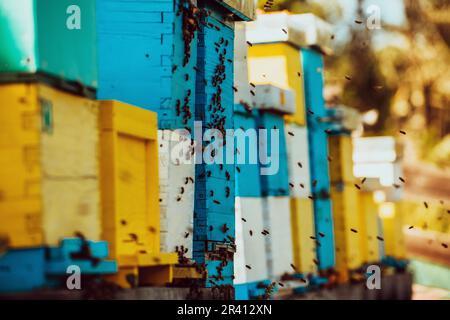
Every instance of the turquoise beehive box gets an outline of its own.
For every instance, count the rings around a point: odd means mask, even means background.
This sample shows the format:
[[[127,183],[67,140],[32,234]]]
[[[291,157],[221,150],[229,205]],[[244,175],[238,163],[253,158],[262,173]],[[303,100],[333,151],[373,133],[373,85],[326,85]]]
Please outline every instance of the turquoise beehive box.
[[[37,75],[47,77],[58,81],[62,80],[89,88],[97,88],[97,72],[95,12],[96,1],[92,0],[1,0],[0,5],[0,77],[1,81],[21,81],[25,79],[31,79]]]

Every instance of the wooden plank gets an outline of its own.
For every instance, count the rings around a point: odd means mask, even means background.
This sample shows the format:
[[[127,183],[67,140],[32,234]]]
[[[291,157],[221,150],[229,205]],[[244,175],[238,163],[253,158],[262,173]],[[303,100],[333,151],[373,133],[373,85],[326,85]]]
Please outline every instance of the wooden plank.
[[[13,225],[9,225],[12,246],[33,246],[43,243],[55,246],[62,238],[73,236],[77,231],[94,240],[98,240],[100,236],[99,198],[98,181],[98,105],[94,101],[67,93],[42,84],[14,84],[0,86],[0,95],[6,104],[0,108],[2,126],[0,126],[0,153],[6,155],[0,159],[0,215],[16,214]],[[38,225],[29,230],[29,215],[37,216],[32,221],[39,221]]]

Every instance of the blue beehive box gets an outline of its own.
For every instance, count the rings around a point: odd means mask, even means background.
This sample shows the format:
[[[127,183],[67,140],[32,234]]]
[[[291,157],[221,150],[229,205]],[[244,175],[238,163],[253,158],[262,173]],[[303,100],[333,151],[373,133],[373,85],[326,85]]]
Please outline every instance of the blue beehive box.
[[[65,283],[68,267],[74,265],[80,268],[81,275],[90,275],[113,274],[117,272],[117,264],[115,261],[107,260],[108,254],[108,244],[104,241],[86,241],[79,238],[68,238],[62,240],[59,246],[55,247],[44,247],[25,249],[18,249],[10,250],[0,256],[0,292],[4,293],[15,292],[29,292],[37,289],[58,287]]]
[[[45,270],[45,248],[33,248],[29,249],[11,250],[0,256],[0,292],[4,293],[29,291],[43,287],[46,283]]]
[[[37,79],[48,81],[60,87],[88,95],[93,95],[97,86],[97,57],[95,13],[96,9],[96,1],[92,0],[1,0],[0,5],[0,81],[28,81]]]
[[[266,129],[267,131],[265,135],[259,134],[259,148],[263,148],[262,153],[267,155],[267,160],[270,160],[268,164],[264,164],[265,160],[261,159],[260,167],[267,170],[267,174],[261,173],[261,178],[262,196],[284,196],[289,195],[289,183],[288,168],[284,121],[283,116],[279,114],[260,110],[258,118],[258,129]],[[272,135],[271,130],[277,130],[278,135]],[[278,147],[274,143],[278,143]]]
[[[225,262],[225,263],[219,260],[215,260],[213,261],[209,261],[206,268],[209,276],[209,279],[206,287],[210,287],[220,285],[224,285],[232,283],[233,269],[233,261],[229,261]]]
[[[235,177],[235,195],[238,197],[261,197],[261,190],[258,148],[257,114],[256,110],[246,110],[243,105],[239,104],[234,106],[234,130],[242,133],[235,133],[236,166]],[[247,130],[254,130],[254,136],[249,132],[247,136],[244,135]],[[240,163],[242,159],[245,163]]]
[[[233,92],[232,88],[233,74],[233,29],[225,25],[213,17],[208,17],[205,24],[201,29],[199,34],[196,94],[196,109],[195,116],[197,120],[202,122],[204,132],[208,129],[218,129],[226,140],[227,139],[225,129],[233,129]],[[234,236],[234,164],[226,164],[226,151],[222,148],[224,163],[216,163],[208,164],[204,162],[196,165],[195,207],[194,211],[197,215],[194,225],[205,226],[208,230],[199,229],[194,233],[197,239],[223,242],[228,236]],[[222,232],[221,227],[225,224],[231,228],[226,232]],[[205,147],[204,154],[204,159],[210,155]]]
[[[262,299],[266,293],[266,288],[271,284],[271,280],[265,280],[263,281],[259,281],[241,284],[234,285],[235,291],[235,300],[249,300]]]
[[[323,95],[323,58],[320,53],[311,49],[301,49],[304,78],[305,96],[307,112],[307,118],[310,162],[312,195],[313,195],[316,236],[319,240],[319,232],[328,236],[321,240],[321,245],[317,247],[317,252],[320,271],[335,267],[333,223],[330,195],[330,181],[328,161],[328,146],[326,129],[328,125],[320,120],[327,116]]]
[[[223,148],[223,163],[206,163],[196,164],[195,202],[194,211],[194,249],[193,256],[197,263],[206,263],[208,267],[208,277],[205,286],[224,285],[231,285],[233,270],[232,251],[234,239],[234,198],[235,168],[233,162],[226,164],[226,152]],[[225,144],[228,139],[226,129],[233,129],[233,46],[234,32],[232,24],[227,25],[225,21],[226,10],[221,7],[211,6],[203,8],[211,12],[205,19],[198,34],[195,120],[202,122],[203,134],[208,129],[217,129],[225,139]],[[227,265],[229,276],[221,275],[225,278],[217,282],[218,271],[213,265],[218,262],[210,255],[215,255],[220,251],[219,247],[228,252]],[[212,155],[207,143],[203,143],[206,158]]]
[[[139,1],[97,0],[99,75],[99,84],[98,95],[99,99],[113,99],[123,101],[158,113],[158,128],[165,129],[191,128],[194,118],[197,51],[197,32],[187,32],[198,25],[197,19],[192,15],[193,8],[190,2],[181,0]],[[195,25],[186,26],[188,19],[195,21]],[[188,37],[182,37],[184,32],[189,33]]]
[[[112,274],[118,271],[117,265],[116,261],[106,260],[109,254],[107,241],[86,241],[79,238],[67,238],[62,240],[58,247],[52,247],[48,248],[46,267],[46,274],[50,275],[59,276],[64,276],[69,265],[75,265],[79,267],[81,272],[83,275],[96,274]],[[88,253],[89,257],[84,256]]]

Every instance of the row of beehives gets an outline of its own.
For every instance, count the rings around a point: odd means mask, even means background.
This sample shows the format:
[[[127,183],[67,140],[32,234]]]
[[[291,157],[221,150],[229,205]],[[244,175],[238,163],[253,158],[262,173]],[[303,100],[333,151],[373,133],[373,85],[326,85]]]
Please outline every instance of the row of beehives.
[[[82,275],[106,275],[121,286],[170,283],[174,272],[171,266],[187,256],[194,258],[199,269],[206,269],[211,282],[204,281],[199,285],[232,284],[232,260],[230,254],[234,232],[234,165],[205,165],[182,167],[168,160],[169,145],[178,140],[170,130],[182,128],[192,131],[194,118],[205,122],[205,126],[232,128],[232,80],[234,20],[248,19],[244,13],[233,10],[230,18],[229,6],[216,5],[215,0],[196,2],[184,0],[126,2],[115,0],[39,1],[1,1],[0,33],[4,34],[0,62],[2,128],[1,133],[0,212],[2,223],[1,291],[27,290],[44,286],[57,286],[66,276],[66,268],[72,264],[80,266]],[[128,104],[95,100],[100,99],[116,99]],[[208,195],[214,187],[215,196]],[[157,115],[142,109],[157,111]],[[197,214],[193,220],[193,207]]]
[[[78,233],[91,240],[108,239],[113,257],[128,256],[133,260],[133,254],[139,252],[140,259],[149,259],[144,265],[165,264],[158,254],[157,241],[158,218],[150,213],[157,212],[156,183],[155,172],[149,172],[156,164],[156,143],[160,149],[160,202],[163,222],[168,216],[163,213],[170,207],[172,221],[167,226],[162,222],[161,233],[163,251],[171,251],[179,244],[191,249],[192,240],[185,236],[192,224],[193,200],[193,182],[189,178],[194,170],[193,166],[176,165],[168,161],[167,132],[160,131],[156,142],[156,118],[150,113],[131,106],[110,102],[98,102],[62,92],[44,85],[28,84],[2,85],[1,96],[7,108],[2,108],[2,158],[5,162],[2,166],[2,213],[7,213],[1,227],[1,234],[7,236],[9,246],[18,248],[35,247],[45,244],[57,246],[60,240]],[[260,111],[266,128],[275,123],[283,131],[281,144],[286,143],[287,157],[280,156],[280,169],[276,175],[260,179],[258,166],[238,165],[236,199],[236,234],[238,250],[235,268],[236,283],[268,280],[296,270],[304,274],[316,273],[314,228],[310,185],[307,128],[291,124],[284,125],[282,117],[270,111]],[[334,209],[334,221],[346,223],[342,230],[345,235],[352,237],[351,230],[345,229],[350,225],[359,232],[359,236],[344,240],[343,246],[359,251],[358,242],[365,256],[352,259],[352,267],[364,262],[379,261],[376,238],[382,233],[376,227],[376,210],[370,192],[358,191],[351,185],[344,187],[344,196],[332,192]],[[54,273],[64,274],[64,266],[73,263],[80,266],[80,256],[90,268],[91,260],[106,258],[108,254],[104,243],[87,242],[92,247],[90,255],[82,255],[80,239],[63,242],[60,256],[57,267],[47,267]],[[43,279],[39,269],[26,270],[27,264],[43,269],[44,249],[17,250],[4,257],[2,262],[6,264],[17,255],[25,260],[22,265],[27,274],[6,269],[2,283],[20,283],[20,279]],[[351,146],[349,137],[332,137],[330,155],[333,159],[331,171],[351,176]],[[236,115],[236,129],[255,120],[254,112],[244,111]],[[386,237],[390,234],[395,238],[399,225],[389,225],[389,233],[385,235],[387,245],[392,246],[391,252],[396,256],[396,239]],[[92,266],[92,273],[112,273],[116,266],[106,263]],[[167,199],[164,187],[172,184],[185,186],[183,190],[176,189],[172,199]],[[275,239],[269,241],[271,271],[265,270],[266,239]],[[118,260],[120,265],[133,269],[139,262]],[[358,198],[365,203],[366,211],[358,211]],[[363,239],[365,227],[373,233],[367,241]],[[78,258],[72,258],[74,253],[81,254]],[[267,229],[269,236],[260,233]],[[100,172],[98,156],[103,170]],[[246,250],[243,257],[239,249]],[[153,205],[147,208],[146,201]],[[166,183],[170,179],[180,180]],[[343,266],[351,267],[344,261]],[[148,131],[149,124],[154,128]],[[100,215],[101,206],[104,214]]]
[[[246,24],[246,32],[236,27],[236,41],[240,37],[249,43],[249,47],[235,47],[235,129],[279,129],[279,150],[274,156],[278,157],[278,170],[274,175],[261,176],[260,170],[265,164],[237,165],[236,178],[236,218],[235,290],[237,298],[244,299],[268,296],[274,291],[293,287],[300,292],[314,288],[322,284],[332,284],[365,279],[365,265],[385,263],[400,267],[404,267],[404,249],[401,216],[401,205],[398,201],[390,207],[383,206],[381,211],[390,211],[379,220],[380,205],[374,200],[374,192],[380,187],[379,183],[365,183],[366,179],[357,179],[353,172],[353,150],[351,133],[358,125],[357,113],[344,107],[326,108],[323,99],[323,55],[331,52],[328,45],[332,33],[328,25],[311,15],[290,15],[286,13],[259,15],[255,22]]]
[[[39,33],[36,43],[20,46],[24,51],[17,55],[9,46],[2,57],[2,79],[16,84],[4,85],[4,133],[2,140],[2,160],[9,161],[2,169],[1,213],[6,222],[1,230],[7,246],[15,248],[2,257],[3,277],[1,282],[6,290],[31,288],[49,284],[47,278],[62,279],[69,264],[80,265],[86,274],[114,274],[118,263],[119,273],[110,277],[122,286],[166,283],[171,280],[175,255],[159,253],[177,250],[180,256],[193,257],[198,264],[206,263],[210,281],[203,285],[232,284],[233,264],[229,256],[222,256],[234,242],[234,169],[234,165],[181,165],[169,159],[170,145],[179,140],[168,131],[160,131],[156,142],[156,122],[151,115],[136,116],[144,110],[129,106],[118,106],[117,137],[113,133],[113,116],[102,109],[105,103],[80,97],[96,89],[100,99],[117,99],[158,112],[158,129],[192,128],[194,118],[213,126],[231,127],[233,118],[232,73],[228,64],[233,62],[232,38],[234,32],[221,7],[212,9],[217,15],[206,17],[208,23],[183,34],[184,24],[198,10],[186,2],[181,13],[171,0],[163,3],[101,0],[97,2],[97,15],[91,11],[92,2],[78,3],[88,19],[96,16],[99,28],[99,70],[97,78],[95,55],[95,19],[78,30],[62,29],[56,24],[63,22],[58,14],[68,4],[62,1],[56,6],[26,7],[32,17],[34,7]],[[273,83],[276,87],[259,86],[243,88],[237,82],[236,103],[241,103],[240,93],[255,94],[255,107],[272,108],[269,98],[283,106],[290,105],[288,96],[295,97],[295,113],[287,118],[294,128],[289,129],[297,138],[308,132],[308,142],[322,153],[312,154],[311,177],[323,171],[324,179],[310,178],[313,199],[299,200],[298,207],[314,211],[316,225],[324,226],[326,235],[332,234],[331,201],[314,196],[314,188],[327,187],[327,138],[307,116],[305,102],[317,116],[324,112],[323,104],[307,100],[321,96],[321,85],[307,80],[323,81],[320,54],[304,46],[314,44],[315,23],[311,23],[307,39],[299,39],[304,47],[293,46],[290,35],[275,45],[251,45],[249,67],[267,67],[265,73],[250,73],[252,83]],[[269,198],[289,195],[287,152],[280,154],[281,166],[276,175],[261,177],[262,194]],[[25,26],[30,33],[35,31],[25,16],[9,10],[10,15],[2,16],[2,30],[12,44],[19,38],[15,31]],[[334,266],[334,241],[323,241],[318,250],[320,270]],[[264,126],[283,128],[284,119],[269,110],[258,115]],[[275,38],[289,34],[293,26],[277,22]],[[308,194],[300,185],[302,172],[293,177],[299,199]],[[159,180],[155,173],[157,159],[153,150],[158,144],[160,153]],[[147,136],[141,138],[139,118],[146,118]],[[306,232],[298,232],[298,246],[305,244],[310,235]],[[45,31],[62,41],[46,42]],[[7,10],[17,9],[14,2],[4,2]],[[154,186],[159,181],[160,193],[159,201]],[[159,227],[158,201],[161,207],[161,231]],[[38,84],[17,84],[24,80],[31,80]],[[311,94],[303,95],[303,81]],[[294,95],[276,88],[292,88]],[[245,169],[238,164],[237,177]],[[249,183],[245,186],[257,191],[258,187]],[[279,259],[271,258],[275,269]],[[323,232],[316,227],[316,238]],[[9,109],[9,104],[18,104],[17,108]],[[244,68],[235,66],[236,74]],[[239,119],[239,105],[234,115]],[[315,20],[308,14],[305,21]],[[70,94],[55,87],[77,93]],[[235,48],[242,48],[242,39]],[[150,41],[143,44],[141,36]],[[116,261],[103,261],[108,257]],[[308,131],[304,127],[308,119]]]

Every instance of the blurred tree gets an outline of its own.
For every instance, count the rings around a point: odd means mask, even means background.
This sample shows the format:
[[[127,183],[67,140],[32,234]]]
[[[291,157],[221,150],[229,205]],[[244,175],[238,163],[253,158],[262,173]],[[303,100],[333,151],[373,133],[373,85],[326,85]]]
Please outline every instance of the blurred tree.
[[[346,105],[356,108],[362,112],[377,108],[379,116],[378,121],[370,127],[366,127],[366,132],[378,133],[384,129],[386,121],[389,116],[389,104],[392,96],[395,89],[386,85],[386,80],[380,69],[380,64],[373,45],[373,31],[367,29],[365,25],[366,18],[364,11],[363,0],[358,0],[355,18],[351,23],[350,34],[349,40],[344,47],[334,55],[327,58],[328,75],[332,83],[342,86],[342,92],[341,102]]]
[[[400,33],[406,40],[407,46],[403,51],[402,68],[395,95],[391,102],[392,121],[407,129],[411,133],[411,137],[416,146],[416,151],[419,158],[430,161],[441,167],[450,168],[450,150],[448,141],[450,137],[450,41],[449,37],[450,19],[450,2],[439,0],[404,0],[407,25],[402,29],[386,27],[394,32]],[[388,72],[385,76],[389,78]]]

